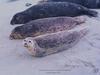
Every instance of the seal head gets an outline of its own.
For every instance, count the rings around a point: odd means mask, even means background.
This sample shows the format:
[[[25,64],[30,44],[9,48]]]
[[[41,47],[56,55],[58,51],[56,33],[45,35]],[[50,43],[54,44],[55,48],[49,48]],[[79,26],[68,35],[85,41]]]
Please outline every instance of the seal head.
[[[29,17],[32,17],[24,13],[16,13],[18,14],[14,15],[10,23],[11,25],[18,24],[24,24],[30,21],[32,19]]]
[[[22,39],[25,39],[27,37],[33,37],[37,35],[38,28],[34,27],[36,26],[28,25],[30,26],[25,25],[23,26],[19,26],[14,29],[13,30],[11,34],[10,33],[10,38],[11,40],[16,39],[20,39],[18,38]]]
[[[33,56],[38,57],[43,57],[45,54],[45,50],[44,50],[38,46],[38,45],[34,39],[33,41],[31,37],[29,37],[23,40],[23,42],[24,47],[26,47],[27,48],[29,53]]]

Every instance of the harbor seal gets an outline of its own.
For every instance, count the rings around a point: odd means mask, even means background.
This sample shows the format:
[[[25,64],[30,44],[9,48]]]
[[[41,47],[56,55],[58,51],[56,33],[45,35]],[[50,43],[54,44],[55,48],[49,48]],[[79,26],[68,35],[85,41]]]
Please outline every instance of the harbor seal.
[[[24,24],[32,20],[43,18],[53,17],[57,17],[64,16],[73,17],[82,15],[86,15],[94,17],[95,17],[99,14],[97,12],[89,9],[80,5],[72,3],[66,2],[56,2],[50,3],[52,2],[46,2],[48,3],[43,3],[36,5],[35,5],[30,8],[29,8],[26,10],[22,12],[15,14],[12,19],[11,22],[12,25],[17,24]]]
[[[83,24],[81,23],[85,23],[86,19],[86,17],[82,16],[78,16],[80,17],[72,17],[74,18],[70,17],[58,17],[46,18],[42,19],[34,20],[28,23],[21,26],[19,26],[12,30],[12,32],[10,36],[10,39],[23,39],[27,37],[33,37],[44,34],[49,33],[51,33],[64,30],[69,30],[77,26]]]
[[[23,43],[25,48],[26,47],[27,48],[29,53],[34,56],[37,57],[41,57],[53,54],[59,52],[66,50],[69,50],[67,49],[71,48],[78,43],[81,38],[87,34],[88,30],[86,29],[82,29],[78,31],[73,30],[75,31],[68,30],[70,31],[64,30],[66,31],[61,31],[54,33],[47,34],[39,36],[32,38],[34,37],[29,37],[25,39],[24,39]]]
[[[39,3],[50,2],[70,2],[74,3],[79,4],[88,8],[90,8],[95,9],[100,8],[100,0],[43,0],[39,1]]]

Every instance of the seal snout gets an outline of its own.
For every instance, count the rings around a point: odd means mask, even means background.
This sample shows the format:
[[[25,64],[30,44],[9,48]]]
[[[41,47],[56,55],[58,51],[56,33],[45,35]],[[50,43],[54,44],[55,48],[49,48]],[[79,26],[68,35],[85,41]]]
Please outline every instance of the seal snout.
[[[26,43],[24,43],[24,47],[28,48],[28,44]]]
[[[23,39],[23,36],[22,38],[21,34],[16,33],[12,33],[11,32],[10,37],[11,40],[16,39]]]
[[[24,39],[23,42],[23,46],[27,48],[28,48],[28,45],[27,40]]]
[[[17,22],[16,15],[11,19],[10,24],[12,25],[17,24]]]
[[[14,25],[14,22],[11,20],[10,24],[13,25]]]

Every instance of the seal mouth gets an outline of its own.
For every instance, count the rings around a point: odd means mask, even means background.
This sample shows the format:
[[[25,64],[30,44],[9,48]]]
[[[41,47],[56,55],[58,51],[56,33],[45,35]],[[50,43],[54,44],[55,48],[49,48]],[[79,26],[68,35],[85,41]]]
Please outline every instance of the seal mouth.
[[[36,50],[36,49],[30,46],[26,43],[25,42],[24,47],[28,49],[28,53],[33,56],[36,56],[37,51]]]
[[[10,38],[11,40],[16,39],[23,39],[25,38],[20,35],[22,34],[15,33],[11,33]]]

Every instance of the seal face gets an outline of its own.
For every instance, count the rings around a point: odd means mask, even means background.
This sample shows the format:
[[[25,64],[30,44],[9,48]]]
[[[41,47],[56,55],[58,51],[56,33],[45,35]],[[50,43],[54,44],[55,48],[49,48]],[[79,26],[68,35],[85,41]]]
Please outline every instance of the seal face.
[[[97,9],[95,8],[100,8],[100,0],[42,0],[38,3],[51,2],[69,2],[79,4],[88,8]]]
[[[23,39],[27,37],[33,37],[44,34],[48,33],[52,33],[65,30],[69,30],[77,26],[78,25],[80,25],[86,21],[86,18],[83,16],[79,16],[81,17],[73,17],[75,18],[69,17],[58,17],[46,18],[42,19],[34,20],[24,25],[16,27],[12,32],[10,36],[11,39]]]
[[[24,39],[23,43],[24,47],[26,47],[31,54],[32,55],[38,57],[42,56],[46,56],[52,54],[66,50],[72,47],[77,44],[82,37],[87,34],[88,31],[85,29],[83,29],[79,31],[65,31],[67,30],[63,31],[62,31],[54,33],[47,34],[32,38],[33,37],[31,37]]]
[[[32,20],[31,16],[27,15],[29,14],[21,13],[16,13],[18,14],[14,15],[10,23],[10,24],[14,25],[12,24],[23,24],[31,20]]]
[[[46,2],[48,3],[43,3],[36,5],[35,5],[30,8],[29,8],[26,10],[22,12],[15,14],[12,19],[11,22],[12,25],[17,24],[24,24],[32,20],[44,18],[53,17],[67,16],[72,17],[83,15],[86,15],[96,17],[97,16],[97,12],[89,9],[80,5],[72,3],[66,2]]]
[[[25,46],[28,50],[28,53],[33,56],[39,57],[44,56],[42,55],[46,52],[44,50],[38,51],[42,48],[38,47],[38,46],[35,40],[34,42],[31,37],[30,39],[28,38],[27,38],[24,40],[23,41],[24,48]],[[33,47],[34,47],[34,48],[33,49]]]

